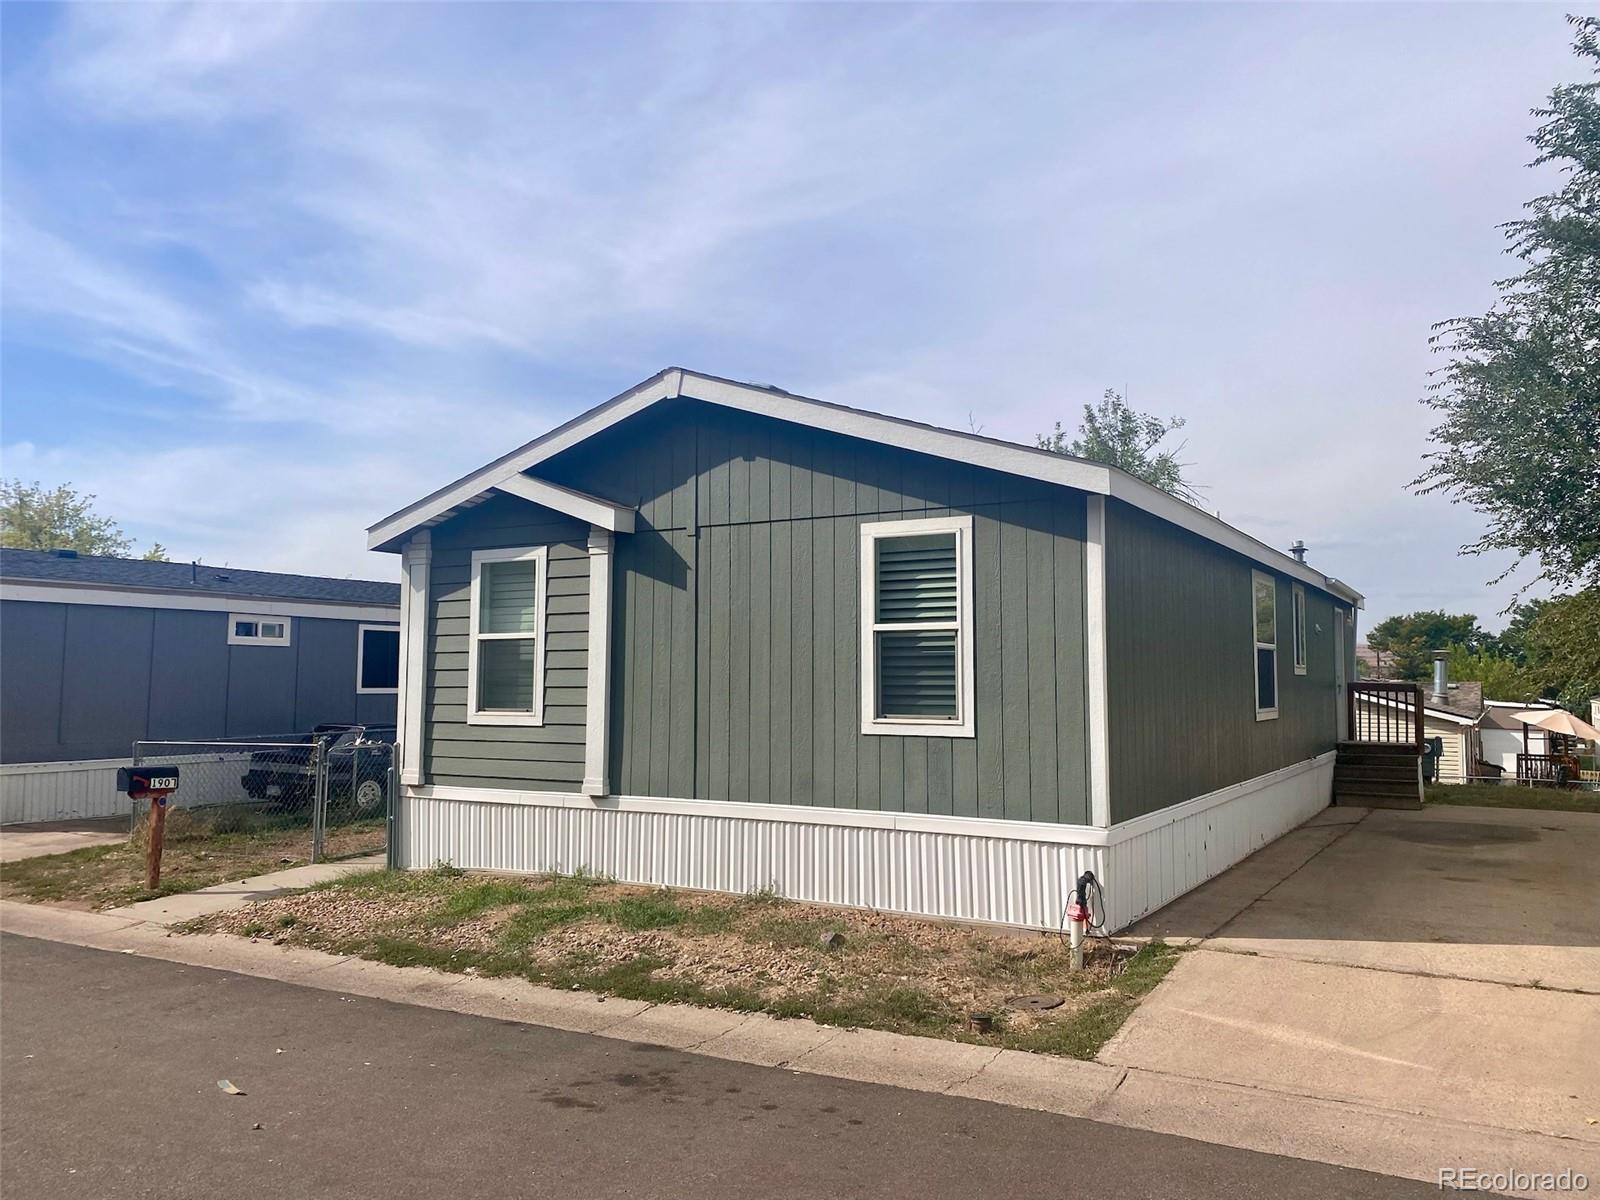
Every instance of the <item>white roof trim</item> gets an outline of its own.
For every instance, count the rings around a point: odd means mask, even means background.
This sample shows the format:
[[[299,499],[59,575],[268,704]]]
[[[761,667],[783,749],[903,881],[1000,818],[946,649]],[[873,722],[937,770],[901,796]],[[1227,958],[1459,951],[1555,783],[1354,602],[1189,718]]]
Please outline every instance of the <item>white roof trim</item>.
[[[166,590],[145,590],[102,583],[8,578],[0,581],[0,599],[15,601],[247,614],[271,617],[310,617],[392,624],[398,620],[398,602],[389,606],[320,600],[276,598],[209,592],[198,593]]]
[[[453,510],[579,443],[664,400],[686,395],[696,400],[1098,494],[1109,495],[1235,551],[1256,562],[1362,607],[1362,594],[1148,483],[1105,465],[1029,447],[803,397],[777,390],[671,367],[473,473],[395,513],[369,528],[368,549],[398,550],[400,540],[417,528],[436,523]]]
[[[635,510],[519,473],[498,480],[494,485],[496,489],[613,532],[633,533]]]

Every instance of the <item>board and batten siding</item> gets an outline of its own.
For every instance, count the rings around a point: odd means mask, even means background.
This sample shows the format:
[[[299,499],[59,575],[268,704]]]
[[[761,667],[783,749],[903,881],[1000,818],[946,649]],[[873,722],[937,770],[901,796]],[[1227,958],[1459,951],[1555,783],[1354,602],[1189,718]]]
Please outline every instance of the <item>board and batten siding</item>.
[[[1084,649],[1084,496],[1070,490],[683,399],[667,403],[540,466],[541,477],[639,509],[639,531],[617,537],[613,618],[611,790],[617,794],[1073,823],[1088,821]],[[973,516],[976,736],[967,739],[861,733],[859,529],[864,522],[949,515]]]
[[[433,529],[429,588],[430,630],[425,713],[425,755],[428,780],[440,784],[562,792],[578,790],[584,773],[589,582],[588,526],[518,498],[499,494]],[[472,551],[549,546],[543,725],[499,726],[467,723],[467,691]]]
[[[1256,720],[1251,571],[1274,574],[1236,554],[1120,502],[1106,500],[1107,687],[1111,817],[1116,824],[1309,760],[1335,749],[1337,742],[1334,597],[1306,586],[1308,662],[1305,675],[1294,673],[1292,579],[1276,573],[1278,718]]]

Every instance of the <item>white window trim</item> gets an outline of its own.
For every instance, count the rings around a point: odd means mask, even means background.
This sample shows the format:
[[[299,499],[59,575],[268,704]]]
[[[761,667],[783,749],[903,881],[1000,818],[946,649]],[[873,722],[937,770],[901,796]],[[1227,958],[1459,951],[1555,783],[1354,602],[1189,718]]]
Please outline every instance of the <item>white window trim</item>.
[[[975,736],[975,662],[974,657],[972,516],[958,516],[863,523],[860,528],[860,661],[861,729],[863,734],[951,738]],[[876,640],[876,542],[880,539],[951,533],[956,533],[958,610],[957,647],[958,666],[957,721],[875,717],[877,684]],[[907,632],[936,627],[914,622],[884,627]],[[938,622],[937,628],[948,628],[948,622]]]
[[[1301,584],[1293,583],[1291,590],[1291,616],[1293,643],[1292,651],[1294,663],[1294,673],[1300,676],[1307,675],[1309,656],[1309,636],[1307,602],[1305,589]]]
[[[470,610],[468,656],[467,724],[479,725],[520,726],[542,726],[546,649],[546,623],[548,584],[548,546],[473,551],[471,557]],[[512,712],[500,710],[483,710],[479,709],[478,668],[480,638],[507,639],[528,636],[524,634],[479,634],[481,564],[530,560],[536,562],[535,617],[535,672],[532,712]]]
[[[286,647],[292,645],[293,623],[292,618],[281,616],[247,613],[230,613],[228,617],[227,632],[227,645]],[[236,623],[242,621],[252,621],[258,624],[265,622],[284,625],[284,636],[280,638],[267,638],[259,636],[245,636],[236,634]]]
[[[1277,719],[1279,715],[1278,703],[1280,699],[1281,680],[1278,669],[1276,578],[1269,574],[1252,570],[1251,575],[1249,614],[1252,630],[1251,676],[1256,706],[1256,721]],[[1256,613],[1256,586],[1258,582],[1267,582],[1272,589],[1273,603],[1273,639],[1270,643],[1257,640]],[[1273,653],[1274,706],[1270,708],[1260,708],[1258,652],[1263,649],[1271,649]]]
[[[369,631],[384,631],[399,634],[400,628],[398,624],[368,624],[364,623],[357,626],[357,653],[356,694],[361,695],[393,695],[398,693],[398,686],[387,688],[369,688],[361,686],[364,672],[365,634]]]

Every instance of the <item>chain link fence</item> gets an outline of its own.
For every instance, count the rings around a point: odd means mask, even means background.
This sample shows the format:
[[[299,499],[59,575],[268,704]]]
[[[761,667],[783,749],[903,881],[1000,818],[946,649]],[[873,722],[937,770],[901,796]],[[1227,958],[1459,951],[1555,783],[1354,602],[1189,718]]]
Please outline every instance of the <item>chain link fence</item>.
[[[251,740],[193,741],[139,741],[133,747],[133,766],[176,766],[180,785],[167,801],[165,843],[184,845],[208,858],[231,857],[251,866],[329,861],[387,851],[395,768],[394,747],[390,741],[369,739],[364,727],[322,727],[310,734]],[[133,803],[133,837],[142,838],[149,815],[148,803]]]

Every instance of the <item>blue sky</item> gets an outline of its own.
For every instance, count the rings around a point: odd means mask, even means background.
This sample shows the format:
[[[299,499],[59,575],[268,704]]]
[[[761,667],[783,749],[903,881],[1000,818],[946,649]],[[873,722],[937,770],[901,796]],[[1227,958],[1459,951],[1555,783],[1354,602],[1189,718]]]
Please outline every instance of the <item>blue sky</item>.
[[[1576,71],[1560,6],[1228,6],[108,5],[3,5],[3,472],[89,489],[141,544],[159,539],[175,557],[262,568],[393,578],[395,561],[364,551],[365,525],[671,363],[1024,442],[1116,385],[1141,409],[1187,417],[1185,457],[1213,510],[1274,545],[1304,538],[1314,563],[1369,594],[1367,621],[1423,606],[1478,612],[1492,626],[1511,589],[1485,585],[1505,562],[1455,556],[1480,528],[1472,511],[1408,493],[1431,420],[1422,406],[1432,322],[1485,309],[1507,264],[1496,229],[1545,183],[1526,164],[1532,107]]]

